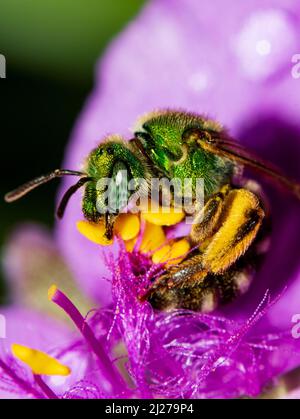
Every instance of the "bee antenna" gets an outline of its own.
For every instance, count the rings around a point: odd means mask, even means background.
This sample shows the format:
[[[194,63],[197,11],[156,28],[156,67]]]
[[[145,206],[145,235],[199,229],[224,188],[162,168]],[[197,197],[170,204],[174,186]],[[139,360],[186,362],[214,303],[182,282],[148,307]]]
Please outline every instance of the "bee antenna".
[[[63,196],[59,204],[57,211],[57,215],[59,219],[62,219],[65,212],[65,210],[70,199],[73,194],[86,183],[93,179],[90,177],[82,177],[77,183],[73,185],[68,189],[67,190]]]
[[[19,199],[34,189],[45,183],[49,182],[53,179],[61,177],[68,175],[80,176],[81,177],[87,175],[81,172],[63,169],[57,169],[45,175],[40,176],[24,184],[12,191],[6,194],[4,198],[6,202],[10,203],[15,201]]]

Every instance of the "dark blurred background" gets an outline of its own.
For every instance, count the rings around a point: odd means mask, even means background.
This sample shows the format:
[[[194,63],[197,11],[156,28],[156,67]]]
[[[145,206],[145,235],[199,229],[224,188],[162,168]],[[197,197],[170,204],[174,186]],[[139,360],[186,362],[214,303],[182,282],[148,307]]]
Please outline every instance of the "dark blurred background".
[[[145,2],[141,0],[115,0],[110,2],[103,0],[0,0],[0,53],[6,57],[7,67],[6,79],[0,79],[1,174],[1,195],[25,181],[60,166],[66,143],[75,120],[92,86],[94,64],[112,38],[132,19]],[[19,222],[30,220],[42,222],[50,226],[54,223],[54,205],[57,183],[53,182],[13,205],[6,204],[0,198],[0,243],[2,250],[6,239]],[[0,278],[0,304],[5,300],[5,287],[2,272]]]

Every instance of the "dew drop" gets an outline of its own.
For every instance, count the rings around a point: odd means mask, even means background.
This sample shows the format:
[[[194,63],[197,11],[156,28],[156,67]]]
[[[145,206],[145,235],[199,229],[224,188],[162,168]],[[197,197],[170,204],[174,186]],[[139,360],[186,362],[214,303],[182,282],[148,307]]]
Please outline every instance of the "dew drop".
[[[241,29],[235,38],[234,43],[234,49],[244,75],[248,78],[254,80],[264,80],[280,72],[285,68],[289,68],[291,58],[297,49],[297,31],[294,23],[290,17],[282,10],[276,9],[267,9],[254,12],[246,21],[242,23]]]

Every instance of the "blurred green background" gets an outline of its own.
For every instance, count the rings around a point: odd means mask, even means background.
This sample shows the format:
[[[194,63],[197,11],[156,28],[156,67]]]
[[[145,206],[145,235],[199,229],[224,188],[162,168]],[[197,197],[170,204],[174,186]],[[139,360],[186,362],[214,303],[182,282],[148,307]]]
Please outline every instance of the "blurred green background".
[[[0,53],[6,57],[7,65],[7,79],[0,79],[1,172],[1,195],[23,182],[60,166],[66,143],[75,120],[88,94],[92,88],[94,64],[109,42],[138,12],[145,2],[141,0],[115,0],[110,2],[103,0],[0,0]],[[37,191],[14,205],[6,205],[1,198],[0,215],[0,244],[2,249],[11,231],[23,220],[42,222],[50,226],[54,223],[54,202],[57,183],[53,183]],[[1,271],[0,286],[0,304],[5,301],[5,285]]]

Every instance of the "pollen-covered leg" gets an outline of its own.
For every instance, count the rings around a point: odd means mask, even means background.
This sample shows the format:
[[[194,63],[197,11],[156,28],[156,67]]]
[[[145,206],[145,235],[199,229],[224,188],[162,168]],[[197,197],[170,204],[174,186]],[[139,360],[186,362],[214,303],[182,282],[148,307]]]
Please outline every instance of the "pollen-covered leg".
[[[152,284],[151,288],[142,296],[142,299],[145,300],[158,290],[164,293],[164,292],[169,290],[173,288],[181,288],[189,283],[193,284],[193,286],[198,284],[206,277],[206,273],[202,271],[201,266],[201,256],[199,254],[191,258],[186,259],[178,265],[172,266]]]
[[[226,197],[221,214],[218,221],[219,228],[209,241],[205,242],[204,246],[200,246],[199,251],[195,256],[189,257],[178,265],[170,268],[161,276],[156,280],[146,294],[147,298],[156,293],[162,294],[168,294],[171,290],[190,289],[196,287],[203,288],[208,279],[212,280],[212,276],[218,276],[226,273],[230,267],[238,261],[240,257],[244,255],[254,240],[261,226],[264,216],[264,212],[257,196],[251,192],[245,189],[236,189],[230,191]]]
[[[216,194],[209,199],[203,208],[196,217],[190,233],[190,237],[193,243],[196,244],[203,243],[205,240],[213,235],[218,227],[220,219],[224,206],[225,199],[230,190],[230,185],[227,184]]]
[[[245,253],[255,238],[262,223],[264,216],[264,211],[257,196],[251,192],[245,189],[231,190],[227,197],[221,219],[221,226],[212,239],[202,254],[202,266],[205,271],[216,274],[224,272],[237,260]]]
[[[244,255],[237,260],[226,272],[217,274],[210,273],[200,280],[201,274],[201,266],[191,263],[188,270],[186,265],[184,270],[178,275],[178,279],[182,275],[182,282],[177,286],[169,288],[165,286],[155,287],[148,299],[152,306],[157,309],[164,310],[170,310],[176,308],[180,308],[205,312],[210,312],[214,310],[219,306],[230,302],[240,295],[246,293],[256,272],[261,265],[268,249],[270,226],[264,222],[263,228],[261,228],[253,244]],[[191,281],[185,281],[188,276]],[[187,260],[182,264],[188,264]],[[194,256],[193,262],[197,261]],[[166,274],[170,274],[170,269]]]

